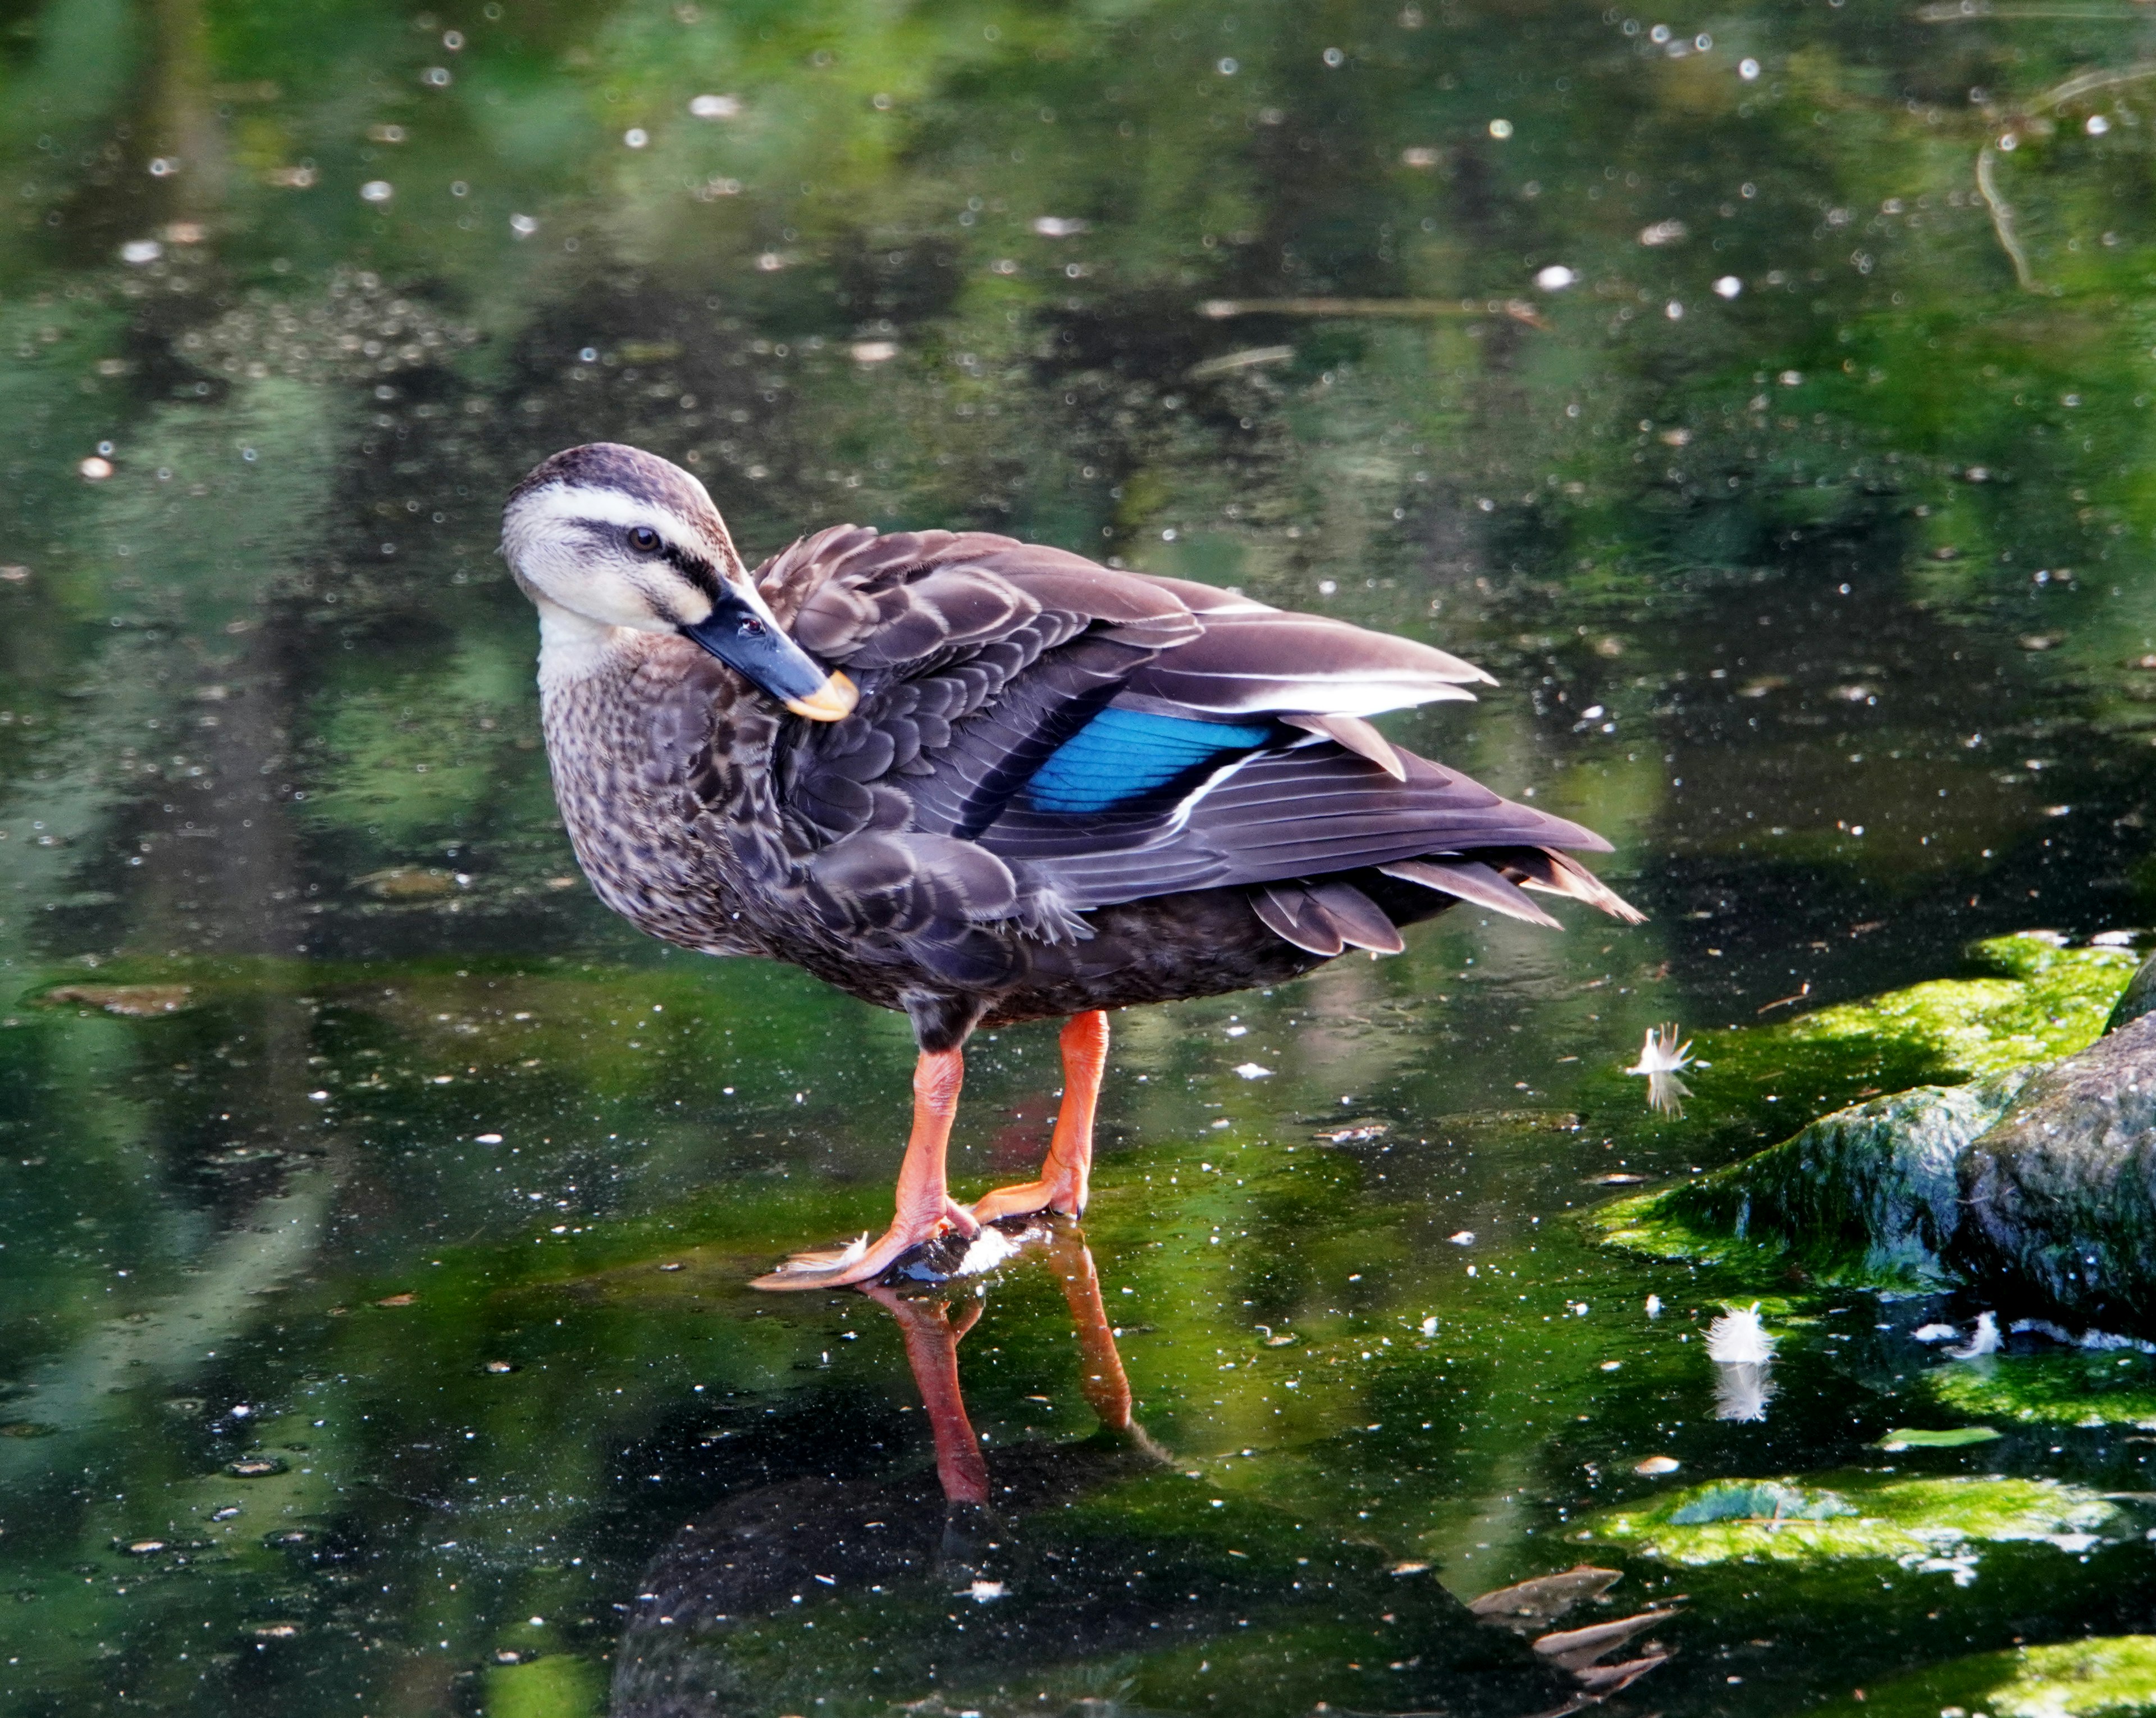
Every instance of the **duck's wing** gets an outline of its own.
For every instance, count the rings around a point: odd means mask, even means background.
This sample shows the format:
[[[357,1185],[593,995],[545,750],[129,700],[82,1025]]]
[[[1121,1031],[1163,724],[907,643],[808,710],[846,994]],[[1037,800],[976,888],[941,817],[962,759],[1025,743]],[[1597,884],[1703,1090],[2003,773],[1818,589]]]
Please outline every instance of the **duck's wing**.
[[[850,673],[862,691],[856,712],[838,724],[802,724],[780,762],[781,797],[841,914],[902,918],[1019,918],[1049,936],[1073,931],[1072,913],[1190,888],[1259,884],[1252,900],[1268,925],[1306,947],[1327,941],[1329,923],[1366,944],[1384,915],[1348,884],[1305,885],[1341,872],[1384,867],[1405,880],[1548,923],[1519,885],[1571,894],[1625,917],[1631,911],[1561,851],[1608,851],[1600,837],[1388,744],[1366,719],[1383,711],[1460,697],[1486,675],[1441,651],[1327,619],[1281,611],[1209,587],[1112,570],[1061,551],[983,533],[893,533],[841,527],[805,540],[758,570],[758,585],[803,647]]]

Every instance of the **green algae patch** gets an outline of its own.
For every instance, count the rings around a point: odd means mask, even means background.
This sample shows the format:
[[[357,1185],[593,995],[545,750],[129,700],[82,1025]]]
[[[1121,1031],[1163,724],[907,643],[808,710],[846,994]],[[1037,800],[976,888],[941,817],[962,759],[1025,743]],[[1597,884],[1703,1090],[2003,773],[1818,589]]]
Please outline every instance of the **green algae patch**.
[[[1845,1699],[1814,1709],[1825,1718],[1936,1718],[1943,1711],[1984,1712],[1992,1718],[2119,1718],[2156,1710],[2156,1635],[2128,1635],[2066,1642],[1968,1657],[1899,1677],[1866,1690],[1864,1700]]]
[[[2093,1427],[2123,1424],[2156,1429],[2156,1361],[2143,1355],[2097,1350],[1993,1357],[1980,1363],[1940,1367],[1924,1375],[1925,1386],[1935,1402],[1952,1412],[2028,1424]]]
[[[1817,1483],[1788,1480],[1722,1480],[1672,1491],[1645,1508],[1604,1511],[1582,1522],[1584,1537],[1684,1566],[1738,1561],[1818,1563],[1883,1558],[1921,1572],[1971,1573],[1977,1548],[1987,1543],[2044,1541],[2075,1551],[2085,1549],[2118,1516],[2114,1506],[2092,1491],[2050,1480],[1957,1476],[1913,1479],[1856,1473]]]
[[[549,1654],[521,1663],[493,1667],[485,1673],[485,1710],[491,1718],[590,1718],[604,1708],[605,1676],[598,1666],[567,1654]]]
[[[1926,1051],[1937,1062],[1933,1081],[1948,1084],[1950,1073],[1970,1080],[2073,1053],[2096,1040],[2138,963],[2131,951],[2112,948],[2065,949],[2043,933],[2022,933],[1979,941],[1970,952],[1977,964],[1991,970],[1984,976],[1931,981],[1863,1000],[1825,1008],[1762,1036],[1794,1044],[1866,1044],[1882,1038]]]

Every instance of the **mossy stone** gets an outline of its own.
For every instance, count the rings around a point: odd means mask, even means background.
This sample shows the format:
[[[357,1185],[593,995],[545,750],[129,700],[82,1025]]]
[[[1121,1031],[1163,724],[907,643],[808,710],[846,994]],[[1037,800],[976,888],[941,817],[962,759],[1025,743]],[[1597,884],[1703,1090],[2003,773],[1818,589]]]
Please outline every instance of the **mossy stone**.
[[[1720,1480],[1671,1492],[1643,1508],[1621,1508],[1599,1513],[1581,1523],[1584,1535],[1657,1560],[1690,1566],[1736,1561],[1828,1563],[1857,1559],[1887,1559],[1917,1571],[1966,1574],[1973,1569],[1975,1548],[1987,1543],[2047,1540],[2078,1551],[2119,1518],[2116,1507],[2092,1491],[2051,1480],[1958,1476],[1912,1478],[1860,1473],[1802,1479]]]

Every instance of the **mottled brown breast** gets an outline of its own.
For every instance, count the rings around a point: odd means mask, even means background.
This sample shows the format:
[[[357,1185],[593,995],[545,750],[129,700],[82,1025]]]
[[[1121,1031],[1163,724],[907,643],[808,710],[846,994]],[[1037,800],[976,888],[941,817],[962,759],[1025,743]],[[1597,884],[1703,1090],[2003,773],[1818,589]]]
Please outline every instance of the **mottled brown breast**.
[[[603,902],[646,932],[679,944],[715,954],[770,952],[744,913],[744,872],[784,867],[784,857],[752,834],[745,855],[737,837],[769,798],[767,761],[775,723],[734,702],[741,687],[727,671],[683,640],[641,637],[599,672],[545,693],[542,709],[557,799],[579,862]]]

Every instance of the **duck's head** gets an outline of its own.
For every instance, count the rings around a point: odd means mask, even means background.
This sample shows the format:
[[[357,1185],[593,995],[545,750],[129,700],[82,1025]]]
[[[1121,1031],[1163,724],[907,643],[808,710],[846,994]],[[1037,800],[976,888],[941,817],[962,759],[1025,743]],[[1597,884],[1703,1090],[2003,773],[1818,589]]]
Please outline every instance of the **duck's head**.
[[[753,585],[719,513],[699,480],[664,459],[625,445],[596,442],[556,454],[535,468],[514,489],[504,510],[503,551],[516,579],[533,599],[600,626],[680,634],[721,661],[791,711],[812,720],[836,721],[851,712],[859,694],[845,675],[827,671],[788,637]]]

